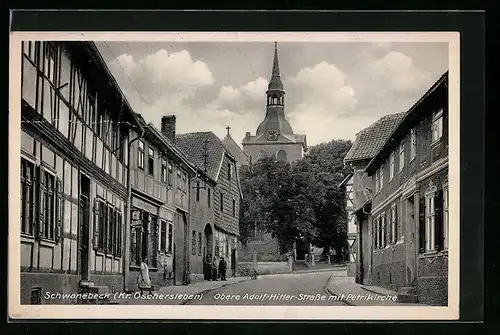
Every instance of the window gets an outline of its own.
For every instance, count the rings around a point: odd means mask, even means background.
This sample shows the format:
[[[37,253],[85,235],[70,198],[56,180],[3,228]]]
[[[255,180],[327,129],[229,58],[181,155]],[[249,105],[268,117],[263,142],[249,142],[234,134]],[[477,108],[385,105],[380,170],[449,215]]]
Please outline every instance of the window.
[[[40,212],[44,213],[42,225],[41,230],[41,237],[50,240],[54,240],[55,220],[55,197],[54,193],[55,189],[55,179],[53,175],[45,171],[41,178],[45,179],[43,180],[40,186],[40,202],[43,206]]]
[[[228,180],[231,180],[232,176],[232,172],[231,165],[230,163],[227,164],[228,172]]]
[[[176,181],[177,185],[177,189],[181,190],[182,188],[181,171],[180,169],[177,169],[177,176]]]
[[[199,202],[200,198],[200,183],[198,180],[196,183],[196,201]]]
[[[400,171],[404,168],[405,162],[405,153],[404,142],[402,142],[399,147],[399,171]]]
[[[200,255],[201,257],[202,251],[202,234],[200,233],[198,233],[198,255]]]
[[[173,172],[173,168],[172,164],[168,163],[168,170],[167,181],[169,186],[172,186]]]
[[[173,247],[173,224],[170,222],[168,225],[168,253],[172,253]]]
[[[34,211],[34,186],[33,182],[34,164],[25,159],[21,159],[21,201],[20,203],[22,207],[21,210],[21,233],[33,236],[34,234],[34,219],[33,215]]]
[[[187,177],[187,173],[185,172],[183,172],[182,177],[182,182],[183,192],[186,193],[188,189]]]
[[[207,200],[208,208],[212,207],[211,206],[211,189],[209,188],[207,188]]]
[[[164,253],[166,253],[167,249],[167,223],[165,220],[161,220],[160,223],[160,251]]]
[[[49,42],[45,42],[44,44],[45,48],[45,52],[44,73],[45,75],[52,84],[56,84],[57,68],[57,50],[53,44]]]
[[[443,196],[444,194],[443,203],[443,211],[444,209],[443,218],[444,231],[443,238],[443,249],[447,250],[448,249],[449,241],[449,190],[447,185],[446,184],[443,188]]]
[[[33,62],[33,63],[37,64],[38,59],[37,55],[37,51],[39,42],[31,41],[30,41],[22,43],[24,44],[24,52]]]
[[[443,109],[438,110],[440,111],[435,112],[433,116],[432,127],[432,141],[433,143],[441,139],[443,131]]]
[[[148,150],[148,174],[152,175],[153,177],[154,173],[154,152],[153,148],[149,147]]]
[[[191,246],[192,251],[192,255],[196,255],[196,250],[197,252],[196,245],[197,239],[197,235],[196,231],[193,230],[192,233],[192,248]]]
[[[140,140],[138,142],[138,166],[140,169],[144,169],[144,142]]]
[[[396,242],[398,238],[397,225],[397,217],[396,204],[393,204],[391,207],[391,229],[390,231],[391,243],[395,243]]]
[[[380,190],[382,190],[384,185],[384,165],[382,164],[380,168],[380,172],[379,176],[380,180],[379,186]]]
[[[116,208],[107,203],[102,199],[96,199],[94,205],[95,218],[94,245],[95,249],[117,257],[121,257],[122,247],[122,213]]]
[[[383,248],[387,246],[387,241],[386,234],[387,230],[386,227],[387,223],[386,220],[386,216],[384,212],[381,217],[381,248]]]
[[[390,165],[389,176],[389,180],[392,180],[394,176],[395,160],[395,154],[393,150],[390,155]]]
[[[435,242],[435,220],[434,195],[426,197],[426,207],[425,205],[426,213],[425,211],[426,228],[425,230],[426,234],[425,239],[426,243],[425,250],[430,251],[434,250]]]
[[[234,198],[232,201],[232,212],[233,218],[236,214],[235,215],[236,211],[235,213],[236,206],[236,202]]]
[[[220,211],[223,212],[223,208],[224,198],[222,191],[220,194]]]
[[[410,139],[410,161],[414,161],[413,160],[416,156],[416,140],[417,142],[416,135],[416,131],[414,127],[412,130],[411,128]]]
[[[163,183],[167,183],[167,164],[163,159],[162,163],[161,178],[161,179]]]

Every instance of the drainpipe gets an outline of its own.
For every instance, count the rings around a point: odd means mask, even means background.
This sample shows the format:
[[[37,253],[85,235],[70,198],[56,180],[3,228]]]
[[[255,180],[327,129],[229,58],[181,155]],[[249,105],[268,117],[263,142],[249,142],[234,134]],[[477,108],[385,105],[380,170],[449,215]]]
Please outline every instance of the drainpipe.
[[[143,137],[144,131],[141,127],[138,136],[131,140],[130,139],[130,129],[129,131],[127,147],[127,179],[126,177],[127,185],[127,196],[125,204],[124,223],[125,221],[125,246],[123,267],[124,279],[124,292],[128,292],[127,278],[129,277],[130,269],[130,236],[131,214],[131,205],[132,195],[131,197],[132,186],[130,181],[131,173],[131,144],[136,141]]]

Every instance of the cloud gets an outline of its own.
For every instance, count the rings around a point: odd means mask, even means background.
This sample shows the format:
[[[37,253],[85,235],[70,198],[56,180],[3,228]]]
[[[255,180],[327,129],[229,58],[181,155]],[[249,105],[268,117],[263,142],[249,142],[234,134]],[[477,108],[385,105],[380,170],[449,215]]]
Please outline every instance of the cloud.
[[[111,62],[111,68],[117,73],[128,92],[127,96],[135,110],[143,115],[146,120],[159,125],[162,116],[168,113],[174,113],[181,112],[185,107],[188,100],[194,97],[199,90],[214,85],[214,78],[206,63],[199,60],[193,60],[189,52],[185,50],[170,53],[163,49],[161,49],[152,54],[136,59],[131,55],[124,53]]]
[[[259,76],[258,78],[243,85],[236,88],[232,86],[222,85],[217,96],[212,102],[208,104],[208,108],[219,110],[228,110],[235,113],[241,114],[245,114],[265,106],[265,94],[268,82]]]
[[[411,58],[400,52],[392,51],[383,56],[384,57],[373,62],[368,65],[369,75],[374,77],[381,82],[385,82],[384,89],[389,90],[400,92],[403,91],[411,91],[420,89],[424,85],[428,83],[430,74],[424,70],[420,70],[415,67]]]

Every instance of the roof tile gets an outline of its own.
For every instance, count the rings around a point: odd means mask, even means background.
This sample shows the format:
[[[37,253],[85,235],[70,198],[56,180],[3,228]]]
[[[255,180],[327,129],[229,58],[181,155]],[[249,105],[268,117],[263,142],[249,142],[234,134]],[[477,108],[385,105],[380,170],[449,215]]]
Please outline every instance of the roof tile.
[[[366,159],[370,159],[376,155],[378,151],[379,151],[402,119],[405,113],[400,113],[390,114],[383,117],[370,126],[364,129],[356,135],[356,140],[347,154],[344,159],[346,161],[353,161]]]

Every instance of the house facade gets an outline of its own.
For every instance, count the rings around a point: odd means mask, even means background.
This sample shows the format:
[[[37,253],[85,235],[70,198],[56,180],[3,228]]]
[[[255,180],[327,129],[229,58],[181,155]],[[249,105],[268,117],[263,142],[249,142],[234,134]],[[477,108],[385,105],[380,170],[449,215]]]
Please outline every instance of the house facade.
[[[162,120],[162,131],[158,131],[152,124],[147,124],[140,115],[136,115],[141,125],[141,132],[133,132],[130,146],[131,158],[130,162],[131,216],[127,245],[128,254],[127,289],[137,289],[140,272],[141,262],[146,261],[148,265],[152,285],[156,287],[186,283],[188,273],[188,250],[190,181],[195,175],[195,169],[184,154],[174,145],[168,131],[168,120]]]
[[[188,156],[198,169],[202,170],[198,177],[197,183],[207,188],[200,190],[200,201],[192,201],[192,211],[197,213],[197,219],[191,222],[192,246],[196,245],[194,236],[202,235],[201,255],[197,255],[200,247],[196,247],[196,257],[201,256],[200,260],[208,256],[212,259],[216,257],[217,263],[221,257],[227,261],[227,276],[233,275],[231,270],[235,269],[238,257],[237,252],[237,245],[239,234],[239,208],[242,195],[238,177],[237,161],[230,153],[215,134],[211,132],[199,132],[176,135],[176,143]],[[197,267],[196,272],[202,270],[202,266]],[[195,250],[191,253],[194,258]],[[200,188],[194,188],[196,192]]]
[[[345,191],[346,203],[347,227],[347,233],[348,255],[347,272],[348,276],[355,276],[356,272],[357,243],[357,236],[356,217],[354,213],[354,199],[353,178],[353,174],[349,173],[339,185],[339,187],[343,187]]]
[[[367,220],[367,205],[371,205],[372,193],[373,195],[372,179],[365,171],[366,166],[382,147],[397,126],[405,113],[388,114],[383,117],[370,126],[356,134],[356,139],[344,159],[344,163],[352,170],[351,174],[352,186],[348,196],[351,200],[352,205],[350,205],[348,200],[346,211],[350,212],[351,232],[348,236],[350,240],[351,250],[356,255],[355,266],[355,275],[357,283],[370,284],[371,268],[371,244],[364,238],[363,230],[367,229],[364,221]],[[352,220],[356,227],[356,235],[352,234]],[[345,183],[351,182],[346,178]],[[352,263],[350,266],[352,272]]]
[[[408,111],[383,147],[366,166],[365,171],[372,179],[374,189],[369,220],[370,226],[365,230],[362,238],[371,242],[371,284],[384,287],[401,292],[401,298],[411,297],[423,303],[434,305],[447,305],[448,274],[448,256],[447,252],[449,236],[448,200],[448,75],[446,72],[417,103]]]
[[[122,291],[124,286],[124,254],[125,224],[124,216],[127,198],[126,177],[127,147],[131,131],[141,126],[93,42],[42,42],[26,41],[22,43],[21,164],[20,186],[21,194],[21,248],[20,252],[21,268],[21,304],[62,303],[72,303],[68,300],[41,300],[45,292],[73,293],[91,290]]]

